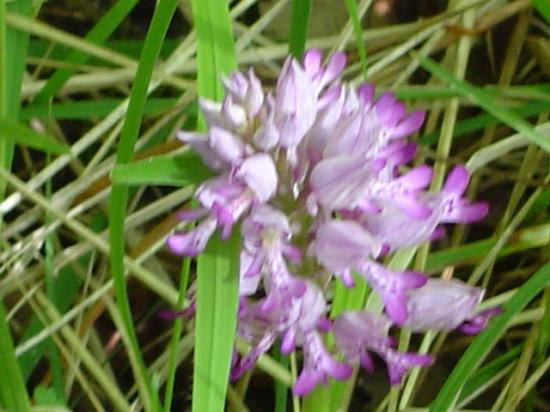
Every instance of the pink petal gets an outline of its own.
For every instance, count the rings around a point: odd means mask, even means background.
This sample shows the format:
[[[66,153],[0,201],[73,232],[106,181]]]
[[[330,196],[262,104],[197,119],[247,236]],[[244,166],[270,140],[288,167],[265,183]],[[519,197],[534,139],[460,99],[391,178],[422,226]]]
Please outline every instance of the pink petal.
[[[274,195],[277,188],[278,179],[275,165],[270,155],[264,153],[260,153],[247,158],[242,164],[235,175],[242,180],[254,193],[260,202],[264,203]]]
[[[317,49],[309,49],[304,53],[303,60],[303,64],[305,71],[311,78],[320,70],[322,57],[322,52]]]
[[[443,192],[455,195],[455,196],[460,197],[465,191],[468,184],[469,178],[469,173],[464,165],[459,165],[452,169],[447,178],[444,184],[443,188]]]
[[[218,127],[214,126],[210,128],[210,144],[212,148],[218,155],[222,159],[229,163],[234,163],[244,155],[244,145],[239,137],[228,131]]]
[[[416,111],[411,113],[403,120],[399,123],[392,133],[392,138],[400,138],[408,136],[418,131],[422,125],[424,121],[425,117],[425,112],[421,111]]]

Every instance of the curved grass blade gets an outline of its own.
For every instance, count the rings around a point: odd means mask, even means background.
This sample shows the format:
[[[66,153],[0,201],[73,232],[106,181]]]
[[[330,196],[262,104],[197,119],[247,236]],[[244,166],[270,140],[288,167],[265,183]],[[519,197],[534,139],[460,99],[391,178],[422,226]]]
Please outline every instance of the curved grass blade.
[[[224,408],[235,335],[238,298],[238,262],[240,241],[236,229],[230,240],[221,243],[215,234],[206,251],[197,260],[197,284],[194,365],[192,403],[192,412],[222,412]],[[224,92],[219,78],[236,67],[235,49],[228,4],[225,0],[192,0],[192,5],[195,30],[197,35],[197,84],[199,96],[220,101]],[[203,120],[199,117],[199,126],[204,126]]]
[[[49,136],[36,132],[25,125],[7,118],[0,118],[0,127],[3,133],[3,137],[12,142],[19,144],[48,153],[55,154],[69,153],[69,148],[65,145],[56,141],[55,139]]]
[[[486,329],[474,339],[455,367],[432,403],[429,410],[433,412],[444,412],[452,410],[465,384],[505,331],[511,320],[519,313],[546,287],[550,286],[550,263],[547,263],[519,288],[515,294],[503,306],[503,313],[493,319]]]
[[[310,16],[312,8],[312,0],[293,0],[292,2],[291,19],[289,33],[289,53],[297,59],[300,59],[305,50],[309,24]]]
[[[160,402],[157,391],[148,375],[139,347],[132,319],[127,293],[125,280],[124,257],[125,253],[124,242],[124,226],[128,196],[128,186],[114,184],[112,188],[109,207],[110,259],[117,305],[123,328],[121,332],[128,350],[128,354],[135,376],[145,411],[157,411],[161,410]],[[144,44],[130,96],[128,109],[121,133],[121,137],[117,151],[116,160],[117,165],[129,162],[133,155],[135,143],[138,135],[143,114],[148,88],[159,52],[170,22],[177,6],[178,0],[160,0],[156,6]]]
[[[421,66],[448,84],[450,88],[479,106],[492,115],[518,132],[524,135],[546,151],[550,151],[550,139],[546,136],[536,130],[533,126],[523,119],[513,110],[500,106],[496,100],[489,94],[485,91],[468,83],[458,79],[431,59],[418,56],[419,61]]]
[[[180,155],[174,156],[160,156],[126,164],[121,164],[115,167],[111,175],[112,182],[116,184],[133,185],[153,185],[184,186],[190,184],[198,184],[202,182],[213,175],[210,169],[206,167],[195,153],[188,151]]]

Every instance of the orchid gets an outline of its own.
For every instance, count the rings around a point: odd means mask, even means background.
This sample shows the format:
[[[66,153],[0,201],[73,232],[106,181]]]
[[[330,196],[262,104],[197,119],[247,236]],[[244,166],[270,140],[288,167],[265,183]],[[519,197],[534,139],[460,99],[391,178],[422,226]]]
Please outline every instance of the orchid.
[[[457,281],[436,280],[414,271],[391,271],[380,262],[381,256],[404,247],[416,246],[437,236],[441,225],[449,223],[469,223],[483,218],[489,209],[485,203],[470,201],[463,197],[470,177],[466,168],[460,165],[451,170],[441,192],[428,192],[433,173],[429,166],[405,167],[415,156],[416,146],[405,139],[420,129],[425,115],[417,110],[410,113],[389,91],[375,98],[374,85],[366,84],[355,89],[339,81],[345,65],[345,54],[335,52],[324,67],[320,50],[308,50],[301,63],[291,57],[286,60],[274,90],[266,92],[252,69],[245,74],[236,72],[223,81],[227,95],[222,103],[200,100],[201,111],[209,127],[207,133],[180,132],[178,138],[196,151],[217,176],[200,184],[195,193],[199,208],[179,212],[180,220],[197,222],[193,229],[169,235],[167,244],[175,254],[197,257],[217,230],[222,238],[227,238],[239,222],[242,236],[240,260],[240,304],[237,333],[251,344],[251,352],[235,359],[231,377],[237,378],[280,338],[283,353],[303,348],[303,368],[293,388],[295,395],[306,395],[316,384],[351,376],[352,365],[361,364],[368,372],[374,367],[369,353],[375,353],[386,362],[391,383],[397,385],[410,367],[432,364],[431,356],[397,352],[389,333],[390,326],[402,326],[414,331],[461,329],[470,334],[479,331],[493,313],[475,313],[484,291]],[[368,283],[383,301],[384,313],[378,314],[367,311],[347,312],[330,321],[326,318],[329,307],[326,296],[333,281],[341,281],[347,287],[353,287],[358,278]],[[333,333],[335,346],[327,347],[323,335]],[[336,353],[343,356],[343,361],[337,360]]]

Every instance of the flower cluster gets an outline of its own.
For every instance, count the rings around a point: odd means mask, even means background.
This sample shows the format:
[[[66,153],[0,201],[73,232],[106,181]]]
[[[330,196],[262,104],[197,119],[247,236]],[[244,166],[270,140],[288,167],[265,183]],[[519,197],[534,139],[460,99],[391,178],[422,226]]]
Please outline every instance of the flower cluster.
[[[242,244],[240,259],[240,302],[237,333],[251,344],[251,351],[236,360],[231,374],[236,379],[279,339],[283,354],[302,347],[303,367],[293,389],[296,395],[305,395],[319,382],[350,377],[353,365],[359,363],[369,372],[374,364],[370,356],[373,352],[386,362],[391,384],[397,384],[410,367],[431,364],[431,356],[398,352],[388,332],[392,325],[404,326],[413,331],[462,329],[472,334],[484,326],[488,315],[474,313],[483,291],[456,281],[430,280],[423,274],[411,271],[395,272],[383,266],[378,258],[400,248],[417,245],[441,235],[441,225],[447,223],[467,223],[483,218],[489,209],[485,203],[472,203],[463,197],[470,176],[462,165],[452,169],[440,193],[427,192],[433,173],[427,165],[405,168],[415,155],[416,145],[404,139],[420,129],[424,116],[422,112],[407,113],[405,106],[390,93],[384,93],[375,99],[373,85],[365,84],[355,89],[339,82],[346,61],[344,53],[334,53],[323,66],[320,50],[308,50],[301,63],[292,58],[287,59],[274,90],[266,92],[253,71],[233,74],[224,80],[226,96],[222,103],[201,100],[200,107],[209,127],[207,134],[180,132],[179,139],[194,149],[217,175],[199,186],[194,195],[201,207],[180,212],[180,220],[198,222],[193,230],[171,234],[167,244],[176,255],[195,256],[201,253],[217,228],[222,238],[227,238],[237,222],[241,222]],[[346,287],[354,287],[354,274],[365,280],[382,299],[385,314],[349,310],[331,321],[326,317],[328,306],[325,295],[333,278],[338,278]],[[331,332],[336,346],[329,350],[324,344],[324,334]],[[332,351],[342,355],[342,361],[336,360]]]

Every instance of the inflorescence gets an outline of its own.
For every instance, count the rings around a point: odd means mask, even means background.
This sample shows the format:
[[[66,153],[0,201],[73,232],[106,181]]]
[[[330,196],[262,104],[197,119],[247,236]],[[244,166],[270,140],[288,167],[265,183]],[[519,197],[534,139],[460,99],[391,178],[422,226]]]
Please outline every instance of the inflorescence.
[[[466,167],[458,166],[451,170],[440,193],[426,191],[432,179],[432,169],[426,165],[405,169],[416,153],[416,145],[405,138],[418,131],[424,121],[424,112],[407,113],[405,105],[388,92],[375,99],[373,84],[363,84],[356,89],[339,81],[346,62],[344,53],[334,53],[323,66],[319,50],[308,50],[301,63],[290,57],[286,60],[274,91],[266,92],[252,69],[245,73],[234,73],[223,81],[227,95],[222,103],[201,99],[200,106],[208,127],[208,133],[179,132],[179,139],[190,146],[217,175],[199,186],[194,195],[200,208],[180,211],[180,220],[198,222],[193,230],[169,235],[168,246],[177,255],[198,256],[217,229],[222,238],[228,238],[234,225],[240,222],[242,245],[240,257],[240,298],[237,333],[251,344],[251,351],[233,362],[232,377],[237,378],[279,339],[283,354],[302,347],[304,365],[292,391],[297,395],[306,395],[318,382],[326,383],[328,378],[345,379],[352,374],[352,365],[360,364],[369,372],[374,366],[371,353],[386,361],[390,383],[398,384],[410,367],[432,364],[432,356],[397,351],[388,330],[393,326],[402,326],[414,331],[461,329],[464,333],[475,333],[485,326],[490,313],[476,313],[475,308],[482,298],[483,290],[455,280],[428,279],[425,275],[412,271],[392,271],[380,263],[380,258],[401,248],[415,246],[442,236],[441,224],[468,223],[484,218],[489,208],[485,203],[471,202],[463,197],[469,178]],[[361,278],[381,297],[384,314],[367,311],[347,311],[329,321],[326,293],[335,277],[349,288]],[[332,333],[334,346],[329,349],[323,336]]]

